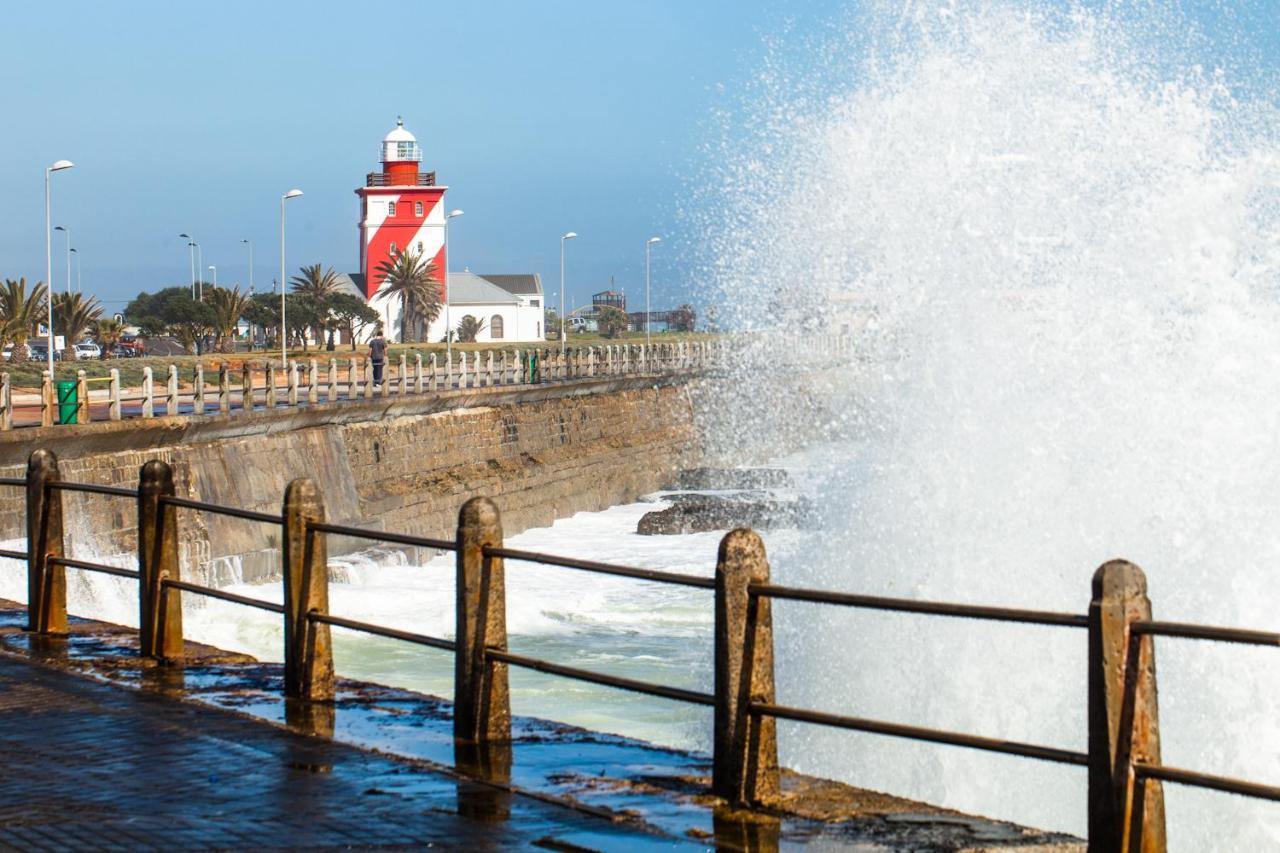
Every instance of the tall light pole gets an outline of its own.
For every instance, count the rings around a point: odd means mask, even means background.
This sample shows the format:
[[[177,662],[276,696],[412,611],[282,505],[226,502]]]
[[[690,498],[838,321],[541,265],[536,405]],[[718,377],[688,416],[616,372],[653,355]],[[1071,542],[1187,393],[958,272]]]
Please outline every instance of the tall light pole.
[[[647,240],[645,248],[646,262],[646,304],[645,319],[646,347],[651,346],[650,335],[651,310],[650,305],[650,271],[651,267],[650,256],[650,250],[653,245],[661,242],[661,238],[657,236],[653,236]]]
[[[446,214],[444,239],[445,247],[445,307],[447,360],[451,365],[451,348],[452,332],[450,310],[449,271],[449,220],[464,214],[462,210],[456,209]]]
[[[178,236],[188,239],[188,244],[190,254],[191,276],[192,299],[195,300],[196,296],[196,249],[198,245],[192,236],[186,233],[183,233]]]
[[[217,278],[216,265],[211,265],[207,268],[211,271],[213,278],[213,285],[216,290],[217,286]],[[200,297],[202,302],[202,291],[201,289]]]
[[[59,225],[54,228],[55,231],[61,231],[65,233],[66,237],[66,266],[67,270],[66,275],[66,290],[69,295],[72,291],[71,278],[71,265],[72,239],[71,230],[67,227]],[[52,284],[49,291],[52,293]]]
[[[303,192],[298,189],[292,189],[280,197],[280,283],[281,305],[281,337],[282,367],[288,370],[287,351],[286,298],[285,233],[285,202],[290,199],[302,196]]]
[[[70,160],[60,160],[45,168],[45,201],[46,223],[46,281],[50,283],[47,289],[48,323],[48,368],[51,383],[54,377],[54,342],[52,285],[51,280],[51,222],[50,177],[52,172],[71,168],[75,165]]]
[[[76,293],[82,293],[82,265],[81,256],[77,248],[71,248],[70,252],[76,256],[76,270],[77,276]]]
[[[247,239],[242,239],[240,243],[248,245],[249,261],[249,279],[250,293],[254,293],[253,270],[253,244],[251,240]]]
[[[564,234],[561,239],[560,314],[561,357],[565,355],[567,331],[567,320],[564,309],[565,295],[565,244],[567,240],[577,238],[578,234],[572,231]]]

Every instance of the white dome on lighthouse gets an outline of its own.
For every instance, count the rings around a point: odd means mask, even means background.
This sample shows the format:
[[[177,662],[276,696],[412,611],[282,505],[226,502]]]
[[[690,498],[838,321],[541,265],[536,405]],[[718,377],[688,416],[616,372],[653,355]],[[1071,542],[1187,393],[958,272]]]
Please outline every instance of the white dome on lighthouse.
[[[382,149],[382,159],[384,163],[397,162],[417,162],[421,160],[420,150],[414,135],[404,128],[402,119],[398,116],[396,126],[383,138]]]

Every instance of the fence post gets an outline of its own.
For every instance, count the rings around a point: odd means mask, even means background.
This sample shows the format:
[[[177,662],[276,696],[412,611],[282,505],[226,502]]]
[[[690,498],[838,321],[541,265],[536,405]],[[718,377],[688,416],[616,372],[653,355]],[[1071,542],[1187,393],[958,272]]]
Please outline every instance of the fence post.
[[[1160,763],[1160,752],[1154,646],[1151,636],[1130,634],[1132,622],[1152,620],[1152,610],[1142,569],[1119,559],[1103,564],[1094,574],[1088,620],[1088,843],[1091,853],[1126,850],[1156,853],[1166,848],[1163,796],[1159,781],[1146,780],[1139,826],[1131,830],[1141,833],[1137,843],[1132,843],[1130,825],[1135,797],[1132,769],[1133,762]]]
[[[218,392],[218,402],[219,410],[222,414],[226,414],[230,412],[231,404],[231,397],[229,373],[229,367],[224,363],[219,363]]]
[[[316,405],[319,401],[319,392],[318,388],[319,374],[319,367],[316,359],[310,359],[308,367],[307,396],[307,403]],[[297,404],[297,400],[295,399],[290,402],[291,406]]]
[[[254,406],[254,399],[252,366],[247,362],[242,365],[241,374],[241,394],[242,412],[248,413],[252,411]]]
[[[352,357],[349,360],[349,365],[347,389],[347,400],[355,399],[359,393],[359,377],[356,358]]]
[[[364,390],[364,399],[373,399],[374,386],[371,362],[367,359],[361,359],[362,381],[362,386]]]
[[[475,743],[510,740],[511,728],[507,664],[489,660],[485,650],[490,647],[505,650],[507,645],[503,559],[483,556],[484,546],[502,547],[503,538],[500,515],[496,505],[488,498],[478,497],[467,501],[460,510],[457,530],[456,631],[454,736],[456,740]]]
[[[82,369],[78,369],[76,375],[77,406],[76,419],[76,424],[86,424],[90,422],[90,414],[88,394],[88,387],[86,371]]]
[[[733,804],[762,803],[777,797],[780,790],[775,718],[750,714],[750,704],[775,702],[771,601],[748,594],[751,585],[769,583],[769,567],[764,543],[755,531],[739,528],[728,533],[720,543],[715,579],[715,680],[713,792]]]
[[[50,564],[50,559],[64,557],[62,491],[48,488],[49,483],[60,480],[57,459],[53,452],[45,449],[36,449],[29,457],[26,482],[28,564],[28,630],[43,634],[64,634],[67,629],[65,567],[60,564]]]
[[[166,414],[170,416],[176,416],[179,411],[179,398],[178,369],[175,363],[168,366],[167,381]]]
[[[273,410],[278,403],[277,394],[275,369],[271,362],[267,362],[263,367],[264,381],[264,405],[269,410]],[[288,368],[285,368],[285,373],[289,372]],[[297,362],[290,362],[291,365]]]
[[[283,547],[285,622],[285,695],[291,697],[322,701],[334,699],[335,683],[329,625],[312,621],[308,615],[313,612],[328,614],[327,548],[324,534],[307,528],[309,523],[324,521],[325,514],[320,492],[313,480],[296,478],[287,487],[283,508]]]
[[[143,368],[143,386],[142,417],[146,418],[150,418],[154,416],[154,379],[152,367],[148,366]]]
[[[399,395],[404,397],[409,391],[409,376],[407,354],[401,353],[399,359]]]
[[[329,361],[327,381],[328,385],[326,396],[326,403],[336,402],[338,396],[338,372],[337,359],[331,357]]]
[[[55,400],[51,374],[47,371],[43,371],[41,386],[41,426],[47,427],[54,425],[55,407]]]
[[[445,389],[450,391],[453,387],[453,360],[451,355],[446,352],[445,359]]]
[[[138,497],[138,556],[140,613],[139,630],[140,654],[145,657],[166,660],[181,659],[184,651],[181,600],[179,593],[165,589],[164,580],[180,580],[180,569],[176,507],[162,503],[160,498],[176,494],[171,465],[160,460],[150,460],[141,467]]]
[[[204,394],[205,388],[203,363],[197,363],[195,368],[193,400],[193,414],[202,416],[205,412],[205,399]]]
[[[0,430],[9,430],[13,427],[12,418],[12,389],[9,372],[2,372],[0,376]]]

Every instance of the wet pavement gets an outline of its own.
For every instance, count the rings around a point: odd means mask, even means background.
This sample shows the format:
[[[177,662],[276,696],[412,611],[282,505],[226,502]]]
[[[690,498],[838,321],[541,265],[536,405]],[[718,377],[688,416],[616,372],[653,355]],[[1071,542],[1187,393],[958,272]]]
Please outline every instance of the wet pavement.
[[[776,850],[801,848],[875,851],[1084,850],[1080,841],[793,773],[784,775],[784,800],[771,811],[734,811],[709,795],[709,757],[532,718],[515,718],[512,746],[480,755],[454,752],[451,703],[413,692],[342,679],[333,705],[287,703],[281,698],[282,668],[190,642],[184,667],[155,666],[138,658],[135,630],[75,618],[66,638],[39,638],[22,631],[26,610],[0,601],[0,848],[134,849],[183,847],[188,849],[361,847],[478,849],[631,850],[664,849]]]

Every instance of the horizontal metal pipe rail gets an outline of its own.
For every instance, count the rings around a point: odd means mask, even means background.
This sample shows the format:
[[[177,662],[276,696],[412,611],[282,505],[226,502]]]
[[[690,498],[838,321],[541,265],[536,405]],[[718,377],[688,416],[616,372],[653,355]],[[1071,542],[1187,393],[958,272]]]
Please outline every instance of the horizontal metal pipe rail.
[[[61,565],[65,567],[137,579],[141,576],[137,570],[131,570],[105,564],[65,557],[50,557],[47,562],[52,565]]]
[[[633,578],[706,589],[715,589],[715,579],[685,574],[639,568],[559,556],[510,548],[487,546],[482,550],[485,556],[537,563],[603,574]]]
[[[751,586],[749,593],[754,596],[845,606],[857,608],[1005,622],[1032,624],[1060,627],[1087,628],[1088,616],[1065,613],[953,603],[882,597],[767,584]]]
[[[258,599],[239,595],[214,588],[168,578],[161,580],[162,589],[175,589],[198,594],[213,598],[244,605],[280,614],[285,614],[285,606]]]
[[[279,515],[231,507],[195,500],[166,495],[159,498],[161,504],[194,509],[246,520],[280,525],[283,521],[283,517]]]
[[[1162,621],[1138,621],[1131,624],[1132,633],[1139,635],[1161,636],[1263,646],[1280,646],[1280,633]]]
[[[26,484],[26,479],[21,477],[0,477],[0,486],[8,486],[25,488]]]
[[[58,480],[47,483],[48,488],[67,491],[98,494],[118,497],[137,498],[138,492],[136,488],[131,488]]]
[[[20,551],[5,549],[0,549],[0,558],[6,558],[20,560],[29,560],[29,553],[25,551]]]
[[[752,714],[773,716],[777,718],[841,728],[908,739],[926,741],[1073,765],[1088,766],[1087,753],[968,734],[794,708],[776,704],[752,703],[749,709]]]
[[[457,543],[453,540],[448,540],[377,531],[364,528],[320,522],[308,522],[307,530],[368,540],[415,546],[439,550],[457,551]]]
[[[1139,781],[1147,779],[1170,782],[1187,786],[1214,790],[1237,795],[1280,802],[1280,786],[1270,786],[1233,778],[1216,776],[1168,766],[1136,762],[1133,766],[1135,780]]]
[[[456,651],[456,643],[445,639],[376,625],[316,611],[310,611],[306,616],[312,622],[334,626],[449,651]]]
[[[645,682],[562,665],[497,649],[489,648],[484,651],[488,659],[539,671],[639,693],[702,705],[711,706],[715,704],[715,696],[706,693]]]

